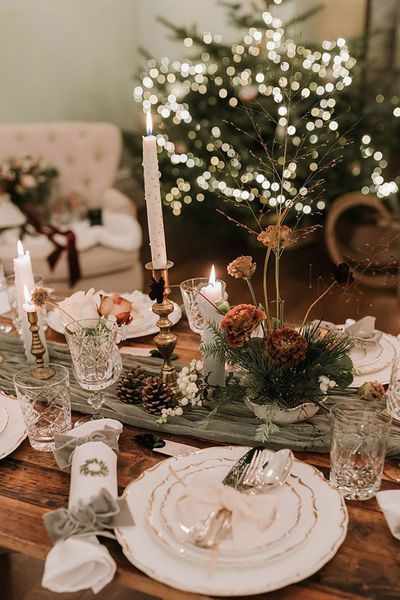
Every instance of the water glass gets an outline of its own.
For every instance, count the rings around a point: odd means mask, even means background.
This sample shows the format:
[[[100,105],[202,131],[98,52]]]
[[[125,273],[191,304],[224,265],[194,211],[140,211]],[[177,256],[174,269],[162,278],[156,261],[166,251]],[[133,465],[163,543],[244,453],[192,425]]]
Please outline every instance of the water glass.
[[[336,404],[331,410],[332,439],[331,444],[331,463],[330,482],[342,492],[345,498],[363,500],[373,497],[380,488],[382,472],[384,464],[387,439],[392,422],[382,415],[382,408],[380,404],[359,400],[350,400]]]
[[[55,374],[49,379],[45,380],[37,379],[32,375],[33,367],[27,367],[17,372],[13,378],[17,396],[24,418],[30,443],[34,449],[42,451],[52,451],[54,447],[54,435],[71,429],[71,410],[69,380],[69,373],[67,368],[57,364],[50,364]]]
[[[87,401],[93,410],[92,418],[100,418],[102,405],[104,401],[102,391],[116,382],[122,370],[122,361],[116,343],[118,327],[116,323],[102,317],[71,322],[65,328],[65,335],[71,354],[74,373],[79,385],[84,389],[92,392]],[[85,422],[81,419],[80,423]]]
[[[202,335],[204,329],[203,306],[204,300],[199,292],[203,287],[207,286],[209,282],[208,278],[203,277],[199,278],[194,278],[183,281],[180,285],[180,289],[190,329],[195,333]],[[218,280],[221,284],[222,288],[223,297],[225,297],[225,292],[226,286],[225,282]]]

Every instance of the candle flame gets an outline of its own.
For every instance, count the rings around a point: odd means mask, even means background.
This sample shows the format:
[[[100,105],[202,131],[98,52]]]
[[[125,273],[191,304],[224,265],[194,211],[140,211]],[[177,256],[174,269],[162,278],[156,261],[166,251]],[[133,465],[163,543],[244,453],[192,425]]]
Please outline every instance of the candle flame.
[[[21,241],[19,239],[17,242],[17,252],[19,257],[25,256],[24,255],[24,249]]]
[[[151,112],[149,109],[146,114],[146,127],[147,135],[152,135],[153,126]]]
[[[215,285],[216,281],[216,279],[215,268],[213,264],[212,266],[209,279],[209,284],[214,285]]]
[[[32,302],[31,295],[31,294],[26,284],[24,284],[24,298],[25,302],[29,304]]]

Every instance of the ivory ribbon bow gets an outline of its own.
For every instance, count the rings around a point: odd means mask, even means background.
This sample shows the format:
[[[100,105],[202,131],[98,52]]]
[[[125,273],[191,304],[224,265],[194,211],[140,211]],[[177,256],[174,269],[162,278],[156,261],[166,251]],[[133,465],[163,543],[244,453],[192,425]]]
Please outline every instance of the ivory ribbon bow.
[[[54,456],[59,468],[64,469],[71,465],[73,452],[76,447],[91,441],[98,441],[103,442],[112,449],[118,451],[118,439],[120,432],[114,428],[105,425],[104,429],[94,431],[84,436],[76,437],[66,434],[59,434],[55,436],[55,443]]]
[[[190,485],[185,486],[185,493],[180,503],[178,500],[178,509],[184,524],[190,526],[208,514],[221,508],[225,508],[231,512],[231,525],[233,544],[236,549],[245,549],[254,545],[254,540],[261,532],[265,531],[275,516],[276,510],[276,503],[274,497],[270,494],[253,495],[242,493],[231,487],[223,484],[206,473],[201,473],[190,481]]]
[[[97,496],[93,497],[88,504],[81,503],[69,509],[64,508],[60,508],[48,513],[43,516],[44,523],[49,536],[53,543],[66,539],[72,536],[95,535],[101,535],[107,537],[115,537],[111,533],[107,531],[120,526],[126,526],[135,525],[125,498],[114,499],[108,491],[103,488]]]

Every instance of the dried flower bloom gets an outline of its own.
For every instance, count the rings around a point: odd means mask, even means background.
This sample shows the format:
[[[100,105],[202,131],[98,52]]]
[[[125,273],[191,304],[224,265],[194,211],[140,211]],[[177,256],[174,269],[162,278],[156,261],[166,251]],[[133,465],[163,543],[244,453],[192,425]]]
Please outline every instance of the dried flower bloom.
[[[240,256],[228,264],[227,269],[228,274],[237,279],[241,279],[242,278],[246,279],[250,279],[253,275],[256,269],[256,264],[253,260],[251,256]]]
[[[308,346],[308,342],[302,335],[292,328],[286,327],[272,330],[265,342],[264,347],[264,355],[269,359],[275,362],[281,366],[293,367],[297,365],[305,359]]]
[[[265,246],[270,248],[273,250],[278,250],[282,249],[290,244],[291,240],[292,229],[285,225],[270,225],[257,236],[257,240],[261,242]]]
[[[41,307],[45,305],[49,300],[50,302],[51,297],[49,293],[46,288],[41,287],[37,287],[31,294],[31,299],[34,304],[39,307]]]
[[[247,304],[240,304],[228,311],[221,321],[221,329],[226,332],[227,336],[226,340],[229,347],[242,347],[248,336],[252,333],[265,317],[265,313],[253,305]]]
[[[100,304],[98,310],[100,315],[105,316],[115,316],[117,321],[118,325],[129,324],[132,320],[132,303],[125,298],[115,293],[109,296],[100,295]]]
[[[363,400],[370,401],[382,401],[385,395],[385,390],[382,384],[375,380],[376,381],[365,382],[358,390],[358,394]]]

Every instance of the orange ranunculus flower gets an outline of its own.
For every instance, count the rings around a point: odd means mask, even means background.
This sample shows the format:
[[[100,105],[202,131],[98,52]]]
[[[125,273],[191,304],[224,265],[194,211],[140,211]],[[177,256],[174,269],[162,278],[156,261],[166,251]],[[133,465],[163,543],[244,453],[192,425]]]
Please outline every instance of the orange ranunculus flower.
[[[227,333],[227,344],[231,347],[241,347],[249,336],[265,317],[265,313],[253,305],[249,304],[239,304],[227,312],[221,322],[221,329]]]
[[[115,316],[117,321],[118,325],[127,324],[131,322],[133,317],[132,312],[132,303],[128,300],[118,294],[114,293],[110,296],[102,295],[100,297],[101,301],[98,309],[101,316]]]

